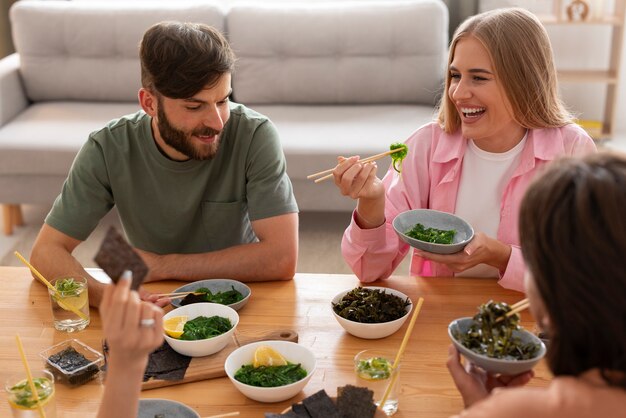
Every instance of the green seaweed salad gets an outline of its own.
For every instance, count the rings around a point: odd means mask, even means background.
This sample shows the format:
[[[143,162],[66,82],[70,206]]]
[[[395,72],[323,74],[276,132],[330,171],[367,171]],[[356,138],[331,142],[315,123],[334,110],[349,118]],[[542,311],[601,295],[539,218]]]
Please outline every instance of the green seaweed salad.
[[[217,316],[208,317],[200,316],[188,321],[184,325],[184,331],[180,338],[182,340],[198,340],[210,338],[224,333],[230,330],[233,326],[231,322],[228,318]]]
[[[392,321],[400,318],[407,314],[406,308],[410,303],[409,299],[404,300],[397,296],[378,289],[371,289],[358,287],[345,294],[339,302],[333,304],[333,309],[335,313],[344,318],[353,321],[363,323],[380,323]]]
[[[279,366],[260,366],[255,368],[252,364],[244,365],[235,373],[234,378],[242,383],[259,387],[274,387],[287,385],[298,381],[307,376],[307,371],[302,368],[301,364],[294,364],[289,362],[285,365]]]
[[[212,293],[210,289],[203,287],[194,290],[194,293],[202,293],[201,295],[193,294],[187,295],[181,302],[181,306],[189,304],[205,302],[217,303],[225,305],[233,304],[244,299],[243,294],[235,289],[232,285],[231,290],[220,292]]]
[[[454,337],[469,349],[479,354],[498,359],[519,360],[531,359],[537,355],[540,347],[533,343],[524,344],[518,337],[513,336],[513,331],[521,329],[519,322],[520,318],[518,314],[512,315],[501,320],[496,320],[511,310],[510,306],[504,302],[498,303],[491,301],[479,306],[479,312],[473,318],[473,323],[465,333],[456,332]]]
[[[423,241],[432,243],[443,244],[452,244],[454,237],[456,233],[456,230],[444,230],[428,227],[427,229],[422,223],[417,223],[413,228],[405,232],[405,235]]]
[[[401,173],[402,162],[408,153],[408,145],[401,143],[392,143],[390,146],[390,151],[398,149],[402,149],[399,151],[397,151],[389,155],[392,159],[392,166],[396,172]]]

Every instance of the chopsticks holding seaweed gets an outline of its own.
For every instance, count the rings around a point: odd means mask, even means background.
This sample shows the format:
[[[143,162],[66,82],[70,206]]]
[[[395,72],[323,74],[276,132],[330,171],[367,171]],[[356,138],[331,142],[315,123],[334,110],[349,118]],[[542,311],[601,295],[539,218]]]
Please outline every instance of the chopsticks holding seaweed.
[[[156,294],[154,295],[160,298],[165,297],[183,297],[190,294],[199,295],[206,294],[202,292],[191,291],[187,291],[185,292],[174,292],[168,293]]]
[[[388,155],[403,151],[405,156],[407,148],[403,145],[398,147],[382,153],[378,154],[362,159],[357,162],[362,163],[366,163],[378,160]],[[306,177],[308,179],[312,179],[318,176],[318,178],[314,180],[315,183],[319,183],[333,177],[332,172],[334,169],[334,167],[329,169],[312,174]]]
[[[526,298],[510,306],[511,307],[511,311],[507,312],[504,316],[500,316],[496,321],[497,322],[504,320],[504,319],[512,316],[528,308],[529,306],[529,302],[528,298]]]

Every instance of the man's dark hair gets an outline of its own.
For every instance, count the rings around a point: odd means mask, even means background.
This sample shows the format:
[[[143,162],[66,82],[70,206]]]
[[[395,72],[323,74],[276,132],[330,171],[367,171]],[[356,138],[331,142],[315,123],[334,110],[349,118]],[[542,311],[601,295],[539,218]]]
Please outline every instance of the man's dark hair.
[[[176,99],[191,97],[207,86],[214,86],[222,75],[233,71],[235,60],[234,53],[224,36],[216,29],[204,24],[173,22],[162,22],[154,25],[145,32],[140,47],[140,54],[142,86],[153,93]]]
[[[547,355],[547,362],[554,375],[577,376],[590,369],[599,369],[605,382],[626,389],[626,156],[605,153],[592,155],[581,159],[570,158],[554,162],[528,189],[521,205],[520,220],[520,238],[523,254],[550,317],[550,344]]]

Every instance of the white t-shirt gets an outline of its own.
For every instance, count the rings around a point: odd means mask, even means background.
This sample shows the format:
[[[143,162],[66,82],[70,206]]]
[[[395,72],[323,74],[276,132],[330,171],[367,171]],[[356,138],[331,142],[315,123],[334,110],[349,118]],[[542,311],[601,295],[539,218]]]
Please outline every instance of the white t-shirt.
[[[525,134],[521,141],[510,150],[502,153],[493,153],[482,150],[470,139],[464,156],[455,210],[455,214],[468,222],[473,228],[475,233],[481,232],[496,239],[499,225],[502,197],[503,192],[519,162],[526,140],[527,134]],[[484,264],[480,264],[463,272],[455,274],[456,276],[477,277],[499,277],[499,272],[497,268]]]

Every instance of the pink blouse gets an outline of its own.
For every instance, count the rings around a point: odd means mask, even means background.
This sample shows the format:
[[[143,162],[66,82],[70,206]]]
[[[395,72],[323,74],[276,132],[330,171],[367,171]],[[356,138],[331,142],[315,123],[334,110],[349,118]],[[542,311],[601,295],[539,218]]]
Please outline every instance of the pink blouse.
[[[390,167],[383,180],[386,191],[385,224],[373,229],[360,229],[353,218],[343,236],[342,253],[347,263],[363,283],[388,278],[406,255],[410,247],[398,238],[392,226],[393,219],[400,213],[412,209],[429,208],[454,214],[463,158],[468,143],[461,135],[460,131],[454,134],[446,134],[437,123],[433,122],[420,128],[407,139],[408,154],[403,162],[401,176]],[[500,217],[497,239],[512,246],[512,251],[507,267],[499,282],[503,287],[523,291],[524,264],[519,246],[519,237],[517,224],[521,200],[528,185],[543,165],[560,156],[579,156],[597,151],[594,142],[579,125],[570,124],[560,128],[537,129],[529,131],[519,164],[504,191],[501,202]],[[453,276],[453,272],[444,265],[432,262],[413,254],[410,273],[417,276]]]

